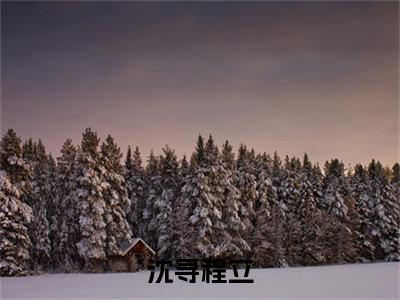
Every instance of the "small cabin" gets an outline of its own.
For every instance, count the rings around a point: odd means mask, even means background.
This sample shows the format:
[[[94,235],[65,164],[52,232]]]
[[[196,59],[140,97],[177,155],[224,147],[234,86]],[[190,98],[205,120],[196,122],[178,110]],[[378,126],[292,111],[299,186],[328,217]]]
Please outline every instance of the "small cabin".
[[[134,238],[131,242],[125,241],[121,242],[119,246],[121,250],[121,254],[117,255],[109,256],[107,259],[107,271],[112,272],[135,272],[142,269],[147,269],[150,260],[154,258],[156,254],[154,250],[145,242],[140,238]]]

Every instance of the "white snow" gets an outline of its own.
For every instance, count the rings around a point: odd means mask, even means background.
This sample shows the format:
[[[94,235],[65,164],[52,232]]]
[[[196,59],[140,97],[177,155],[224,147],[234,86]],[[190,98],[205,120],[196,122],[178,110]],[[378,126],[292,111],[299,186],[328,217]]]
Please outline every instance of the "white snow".
[[[248,283],[237,284],[221,283],[189,283],[178,280],[171,270],[170,277],[175,281],[171,284],[161,283],[162,284],[148,283],[150,272],[144,271],[137,273],[48,275],[13,278],[1,278],[1,299],[19,299],[23,298],[48,299],[60,298],[91,299],[101,298],[106,299],[124,298],[129,299],[152,298],[205,298],[209,299],[222,298],[285,298],[342,299],[346,298],[359,299],[399,299],[399,263],[376,263],[372,264],[344,265],[316,267],[311,267],[276,269],[251,269],[248,277],[255,280],[254,284]],[[228,274],[229,278],[234,277]]]

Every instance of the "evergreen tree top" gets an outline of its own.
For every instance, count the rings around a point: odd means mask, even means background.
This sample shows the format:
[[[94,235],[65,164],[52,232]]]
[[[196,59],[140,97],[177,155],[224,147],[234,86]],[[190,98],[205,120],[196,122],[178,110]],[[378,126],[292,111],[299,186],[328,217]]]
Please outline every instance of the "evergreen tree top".
[[[132,170],[133,164],[132,157],[132,153],[131,148],[132,147],[128,146],[125,162],[125,167],[128,171]]]
[[[142,167],[142,161],[140,151],[138,145],[137,147],[136,145],[135,150],[133,154],[133,164],[137,169],[141,169]]]
[[[8,130],[1,140],[0,143],[1,152],[0,153],[0,160],[3,166],[7,162],[4,162],[10,158],[10,157],[15,156],[17,157],[15,158],[21,158],[22,152],[21,144],[21,140],[13,129],[8,129]]]
[[[230,145],[228,141],[225,141],[225,142],[222,147],[221,154],[221,160],[224,165],[227,169],[233,170],[234,169],[235,161],[235,155],[233,151],[233,147]]]
[[[248,163],[248,153],[247,148],[244,144],[240,144],[238,151],[238,154],[237,163],[240,167],[240,165],[244,165]]]
[[[100,140],[98,137],[96,132],[92,131],[92,130],[89,126],[85,131],[82,136],[81,149],[83,153],[88,154],[94,158],[98,158],[98,148]]]
[[[163,155],[161,155],[159,159],[160,159],[159,166],[160,164],[160,172],[164,179],[164,184],[167,185],[171,184],[175,186],[177,183],[178,169],[178,165],[177,156],[175,155],[175,151],[167,146],[163,148]]]
[[[303,162],[302,167],[307,170],[312,170],[312,165],[311,161],[310,161],[308,156],[306,152],[303,157]]]
[[[187,160],[186,155],[183,155],[183,156],[180,162],[180,169],[182,174],[186,174],[189,168],[189,165]]]
[[[113,138],[109,135],[108,135],[105,142],[101,145],[101,158],[102,162],[106,168],[108,170],[114,172],[119,173],[122,171],[122,167],[120,161],[122,157],[122,153],[120,152],[120,148],[116,145]]]
[[[344,175],[345,170],[343,162],[342,162],[337,159],[333,159],[329,162],[330,161],[326,161],[324,168],[325,170],[325,174],[328,176],[333,176],[339,178],[339,177],[343,177]]]
[[[34,158],[34,154],[35,150],[34,148],[34,144],[31,138],[30,138],[26,141],[25,141],[22,147],[22,156],[25,161],[32,161]]]
[[[155,156],[153,150],[150,151],[149,157],[147,162],[148,162],[146,170],[148,174],[157,174],[159,171],[159,161],[158,157]]]
[[[205,164],[206,160],[205,149],[204,140],[202,136],[200,134],[198,137],[196,146],[195,151],[192,156],[191,159],[191,164],[192,166],[196,165],[200,165],[198,166]]]
[[[356,166],[354,168],[354,172],[353,176],[357,178],[364,179],[366,179],[368,176],[367,170],[360,164],[356,164]]]
[[[206,161],[208,165],[212,165],[215,164],[219,157],[219,152],[218,148],[215,144],[213,139],[211,135],[210,135],[205,146],[205,151]]]
[[[385,182],[388,180],[386,176],[385,171],[382,165],[379,161],[375,161],[373,158],[371,162],[368,166],[368,171],[369,177],[373,180]]]
[[[39,139],[38,143],[36,144],[35,151],[35,157],[37,161],[37,162],[42,163],[47,161],[48,157],[45,147],[41,140]]]
[[[75,159],[77,153],[77,149],[76,148],[73,144],[71,139],[67,139],[64,143],[60,152],[61,152],[61,155],[58,159],[57,157],[58,162],[62,156],[63,159],[71,159],[71,160]]]
[[[30,171],[29,166],[24,162],[22,158],[22,154],[21,139],[17,135],[13,129],[9,129],[3,137],[0,142],[0,168],[5,171],[9,178],[12,183],[24,181],[28,178]]]
[[[399,163],[395,163],[392,168],[392,182],[396,183],[400,183],[400,165]]]

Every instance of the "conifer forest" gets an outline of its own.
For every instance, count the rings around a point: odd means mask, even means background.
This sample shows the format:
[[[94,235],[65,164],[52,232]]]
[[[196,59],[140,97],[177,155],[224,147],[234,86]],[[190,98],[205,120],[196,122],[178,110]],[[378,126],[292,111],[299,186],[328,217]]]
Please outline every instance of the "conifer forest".
[[[51,272],[60,273],[88,272],[92,263],[120,252],[120,242],[140,237],[154,249],[159,259],[198,258],[252,258],[255,267],[281,267],[388,261],[400,261],[399,240],[400,165],[384,166],[376,159],[365,166],[360,164],[348,167],[339,159],[328,159],[322,167],[306,154],[302,157],[281,157],[276,153],[258,153],[242,143],[236,152],[229,142],[217,145],[212,136],[198,136],[192,155],[178,158],[173,148],[165,145],[161,155],[150,154],[147,158],[141,156],[138,146],[121,150],[111,135],[101,141],[95,130],[88,128],[83,133],[79,145],[67,138],[57,158],[50,155],[42,141],[29,139],[24,141],[11,128],[2,136],[0,147],[0,276],[17,276]]]

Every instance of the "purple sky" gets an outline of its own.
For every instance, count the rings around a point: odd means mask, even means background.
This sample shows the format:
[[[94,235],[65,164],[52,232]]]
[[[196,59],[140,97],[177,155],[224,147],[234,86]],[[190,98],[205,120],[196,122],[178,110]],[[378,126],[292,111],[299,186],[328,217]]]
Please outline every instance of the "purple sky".
[[[280,154],[301,155],[306,152],[315,160],[321,161],[335,157],[352,164],[356,162],[366,163],[374,157],[389,165],[399,160],[398,47],[398,2],[220,2],[211,4],[203,2],[126,2],[122,3],[98,2],[7,2],[1,1],[2,50],[1,131],[12,127],[23,137],[41,138],[56,156],[64,140],[69,136],[78,143],[85,127],[93,126],[103,139],[110,132],[124,151],[128,145],[138,145],[145,157],[152,147],[158,154],[165,143],[174,147],[179,155],[192,152],[197,134],[213,134],[218,144],[227,139],[236,146],[242,142],[260,152],[277,150]]]

